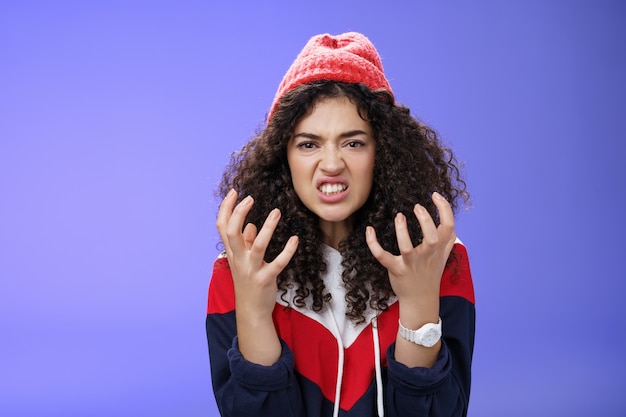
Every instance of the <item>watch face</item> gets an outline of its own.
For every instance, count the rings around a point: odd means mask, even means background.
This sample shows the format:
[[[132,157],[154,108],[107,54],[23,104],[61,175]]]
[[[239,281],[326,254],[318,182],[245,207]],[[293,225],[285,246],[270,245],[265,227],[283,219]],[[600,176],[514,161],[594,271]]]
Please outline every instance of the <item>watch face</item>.
[[[438,341],[440,337],[439,333],[436,329],[430,328],[432,329],[429,329],[424,333],[422,337],[421,344],[425,346],[426,347],[431,347],[435,345]]]

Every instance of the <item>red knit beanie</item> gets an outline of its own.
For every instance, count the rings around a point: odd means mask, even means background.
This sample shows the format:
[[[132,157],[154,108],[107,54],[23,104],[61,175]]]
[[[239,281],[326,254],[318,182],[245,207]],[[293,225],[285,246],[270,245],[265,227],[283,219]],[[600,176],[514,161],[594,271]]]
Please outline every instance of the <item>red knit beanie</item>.
[[[335,36],[324,34],[315,36],[310,39],[290,67],[280,84],[271,107],[268,119],[270,119],[278,103],[284,94],[298,86],[320,80],[328,80],[349,83],[363,83],[372,90],[384,89],[393,94],[389,84],[384,74],[381,60],[374,46],[364,35],[354,32],[350,32]]]

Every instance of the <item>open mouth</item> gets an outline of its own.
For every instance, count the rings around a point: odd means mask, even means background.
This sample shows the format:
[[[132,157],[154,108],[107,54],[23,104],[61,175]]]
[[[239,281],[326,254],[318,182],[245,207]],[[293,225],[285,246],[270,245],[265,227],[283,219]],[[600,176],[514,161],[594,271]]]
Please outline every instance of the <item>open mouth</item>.
[[[324,184],[319,187],[319,191],[323,194],[327,196],[328,196],[340,193],[346,190],[347,186],[343,184]]]

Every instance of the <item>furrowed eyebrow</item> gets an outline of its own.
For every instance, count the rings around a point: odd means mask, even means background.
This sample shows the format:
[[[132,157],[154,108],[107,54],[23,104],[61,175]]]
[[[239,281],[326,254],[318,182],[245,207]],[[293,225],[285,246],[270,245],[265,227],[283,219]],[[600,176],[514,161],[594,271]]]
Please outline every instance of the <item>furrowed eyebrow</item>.
[[[318,139],[321,137],[319,136],[311,133],[301,132],[303,133],[298,133],[294,135],[294,138],[298,138],[299,137],[307,139]]]
[[[362,135],[366,135],[368,134],[364,131],[360,130],[351,130],[353,131],[348,131],[343,133],[338,137],[343,138],[350,138],[356,136]],[[307,139],[320,139],[320,136],[312,133],[305,132],[301,132],[294,135],[294,139],[299,137]]]
[[[353,130],[341,134],[340,137],[343,138],[348,138],[361,135],[366,135],[368,134],[364,131],[360,130]]]

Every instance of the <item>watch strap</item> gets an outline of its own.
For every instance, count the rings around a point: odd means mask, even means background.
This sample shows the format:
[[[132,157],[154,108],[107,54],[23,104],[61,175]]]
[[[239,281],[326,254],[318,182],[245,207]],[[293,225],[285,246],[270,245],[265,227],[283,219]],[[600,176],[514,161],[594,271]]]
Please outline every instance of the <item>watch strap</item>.
[[[442,320],[440,316],[437,324],[431,323],[427,323],[418,329],[414,330],[404,327],[398,319],[399,327],[399,332],[401,337],[413,343],[427,347],[432,347],[438,342],[442,335]]]

